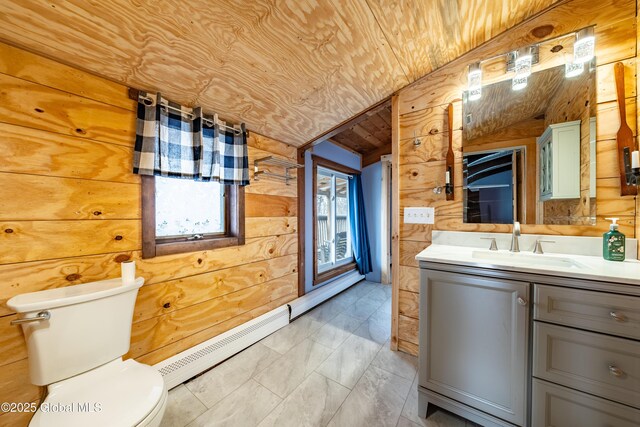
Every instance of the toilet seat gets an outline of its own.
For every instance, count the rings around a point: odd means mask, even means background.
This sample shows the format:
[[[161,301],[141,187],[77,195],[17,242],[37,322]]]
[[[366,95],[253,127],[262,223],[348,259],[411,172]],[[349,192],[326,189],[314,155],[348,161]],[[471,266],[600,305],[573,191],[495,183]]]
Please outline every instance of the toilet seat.
[[[30,427],[51,427],[55,426],[76,427],[90,426],[94,427],[121,426],[125,427],[155,425],[162,418],[167,398],[167,391],[162,377],[158,371],[150,366],[131,360],[124,361],[118,359],[92,370],[49,386],[49,394],[31,421]]]

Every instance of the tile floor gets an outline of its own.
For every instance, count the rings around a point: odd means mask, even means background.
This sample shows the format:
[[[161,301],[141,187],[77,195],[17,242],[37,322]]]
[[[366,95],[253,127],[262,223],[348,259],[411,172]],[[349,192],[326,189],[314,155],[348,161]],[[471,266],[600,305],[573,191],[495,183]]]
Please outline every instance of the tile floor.
[[[435,412],[427,421],[417,416],[417,358],[389,350],[391,300],[391,290],[389,286],[363,281],[301,316],[285,327],[205,373],[170,391],[168,404],[162,427],[231,426],[245,427],[254,426],[334,426],[466,427],[474,424],[443,411]]]

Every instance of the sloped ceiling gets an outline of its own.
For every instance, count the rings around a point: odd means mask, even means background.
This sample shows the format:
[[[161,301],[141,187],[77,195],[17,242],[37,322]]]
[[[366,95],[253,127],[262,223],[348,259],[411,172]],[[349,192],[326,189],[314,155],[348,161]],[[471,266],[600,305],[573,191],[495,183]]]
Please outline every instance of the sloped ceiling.
[[[301,145],[362,111],[413,81],[551,5],[555,0],[261,0],[172,0],[96,0],[1,0],[0,5],[0,39],[135,88],[161,92],[170,99],[188,105],[201,105],[208,111],[215,111],[228,120],[246,122],[249,129],[296,146]]]

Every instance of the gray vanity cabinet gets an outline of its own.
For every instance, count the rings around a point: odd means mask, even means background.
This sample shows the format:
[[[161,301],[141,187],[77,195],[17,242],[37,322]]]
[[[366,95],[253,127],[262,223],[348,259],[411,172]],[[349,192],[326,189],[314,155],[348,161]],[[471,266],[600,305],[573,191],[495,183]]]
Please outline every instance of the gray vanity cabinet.
[[[460,403],[520,426],[524,425],[527,412],[528,389],[527,382],[528,375],[529,283],[525,282],[422,269],[420,300],[420,366],[419,383],[429,402],[445,407],[444,400],[453,404]],[[469,413],[466,417],[484,425],[507,425],[500,422],[494,424],[484,418],[480,419]]]
[[[444,408],[483,426],[498,427],[640,427],[640,288],[635,285],[437,263],[421,261],[419,381],[419,414],[425,417],[430,404]]]

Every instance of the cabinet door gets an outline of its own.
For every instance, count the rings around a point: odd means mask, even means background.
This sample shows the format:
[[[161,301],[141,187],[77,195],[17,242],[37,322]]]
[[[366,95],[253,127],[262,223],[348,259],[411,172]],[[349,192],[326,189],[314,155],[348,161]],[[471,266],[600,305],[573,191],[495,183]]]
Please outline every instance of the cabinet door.
[[[420,301],[420,365],[419,382],[421,386],[517,425],[524,425],[527,399],[528,355],[529,283],[486,278],[462,274],[422,270]]]

